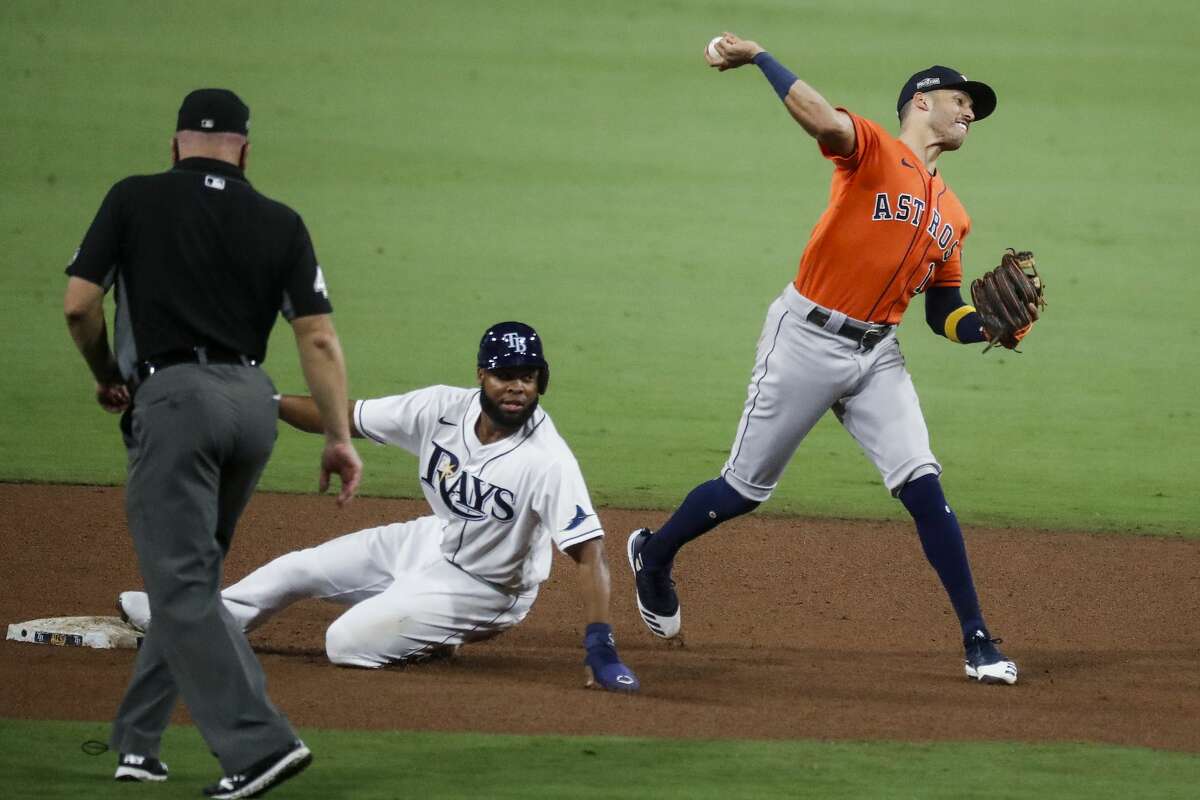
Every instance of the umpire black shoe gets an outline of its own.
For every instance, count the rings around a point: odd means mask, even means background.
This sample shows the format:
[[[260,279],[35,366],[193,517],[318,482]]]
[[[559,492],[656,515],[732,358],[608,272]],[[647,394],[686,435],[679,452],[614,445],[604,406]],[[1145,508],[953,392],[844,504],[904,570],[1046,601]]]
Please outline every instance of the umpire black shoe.
[[[1018,673],[1017,666],[1001,652],[997,646],[1002,640],[991,638],[990,634],[984,630],[977,630],[964,640],[964,668],[966,677],[987,683],[1014,685],[1017,681]]]
[[[312,762],[312,753],[301,741],[296,740],[291,745],[264,758],[257,762],[242,773],[224,777],[220,781],[202,790],[205,796],[219,800],[235,800],[260,796],[284,781],[300,773]]]
[[[634,574],[638,607],[644,622],[651,632],[658,637],[669,639],[678,635],[681,627],[680,605],[669,570],[649,570],[642,566],[641,550],[652,535],[648,528],[640,528],[631,533],[627,542],[627,553],[630,566]]]
[[[168,766],[156,758],[132,754],[121,753],[118,759],[118,765],[114,777],[116,781],[133,782],[162,782],[168,780]]]

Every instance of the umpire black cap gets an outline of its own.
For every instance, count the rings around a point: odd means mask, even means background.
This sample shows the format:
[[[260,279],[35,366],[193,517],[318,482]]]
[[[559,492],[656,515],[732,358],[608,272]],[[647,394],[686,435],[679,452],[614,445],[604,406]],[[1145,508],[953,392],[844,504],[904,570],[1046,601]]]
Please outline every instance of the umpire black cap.
[[[184,99],[178,112],[177,131],[187,130],[208,133],[234,133],[248,136],[249,126],[249,107],[233,92],[226,89],[205,88],[192,91]]]
[[[477,359],[477,366],[482,369],[493,370],[509,367],[532,366],[539,368],[538,383],[539,394],[544,394],[547,390],[549,378],[549,365],[544,356],[541,338],[531,326],[515,321],[507,321],[491,325],[481,338]]]
[[[966,76],[954,69],[944,66],[934,65],[911,76],[901,90],[897,104],[897,112],[898,116],[906,103],[910,101],[916,92],[925,92],[934,90],[955,88],[966,92],[972,99],[974,117],[975,121],[982,120],[993,112],[997,104],[995,91],[985,83],[968,80]]]

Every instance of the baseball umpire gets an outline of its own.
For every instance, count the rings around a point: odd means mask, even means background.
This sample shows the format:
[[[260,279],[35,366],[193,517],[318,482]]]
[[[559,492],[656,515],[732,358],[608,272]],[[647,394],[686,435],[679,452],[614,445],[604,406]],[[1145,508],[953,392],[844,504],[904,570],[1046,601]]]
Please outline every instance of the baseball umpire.
[[[583,642],[587,686],[618,692],[637,692],[639,679],[618,657],[609,618],[610,578],[603,547],[604,531],[594,511],[580,467],[539,400],[549,385],[550,369],[539,333],[525,323],[509,321],[491,325],[481,339],[476,360],[478,388],[432,386],[398,395],[356,401],[346,409],[353,435],[400,447],[416,455],[422,489],[433,513],[419,518],[345,534],[320,545],[280,556],[224,590],[221,597],[232,616],[250,631],[301,598],[321,598],[349,607],[327,630],[325,640],[329,660],[346,667],[375,668],[454,653],[460,645],[489,639],[523,621],[551,569],[552,546],[571,557],[578,566],[578,585],[586,620]],[[281,398],[280,418],[300,430],[320,434],[323,425],[312,398],[288,395]],[[153,616],[143,592],[122,592],[117,601],[124,617],[144,630]]]
[[[168,769],[159,759],[160,739],[180,695],[225,774],[203,793],[216,798],[252,797],[305,769],[313,756],[266,695],[264,674],[241,629],[219,600],[222,565],[238,520],[270,456],[275,438],[278,396],[262,365],[275,316],[281,311],[291,323],[304,371],[327,433],[321,460],[321,489],[335,472],[341,479],[340,504],[353,497],[363,470],[347,427],[345,367],[323,276],[304,223],[293,210],[258,193],[243,175],[248,154],[249,109],[232,91],[200,88],[183,98],[172,143],[174,167],[165,173],[122,179],[110,189],[69,266],[64,308],[70,333],[95,378],[97,399],[106,410],[123,413],[121,427],[128,456],[126,503],[128,524],[156,623],[137,654],[132,679],[117,712],[110,741],[119,754],[117,780],[163,781]],[[116,288],[113,346],[109,345],[103,303],[104,293]]]
[[[659,531],[635,530],[627,541],[627,556],[635,573],[639,611],[652,632],[667,639],[680,632],[680,605],[670,573],[675,555],[687,543],[728,519],[747,513],[769,498],[797,447],[821,416],[830,408],[876,466],[886,486],[913,516],[925,555],[937,573],[958,616],[964,643],[966,676],[985,682],[1012,684],[1017,681],[1017,666],[999,651],[981,612],[960,527],[944,496],[921,409],[894,331],[911,299],[924,292],[926,319],[933,331],[956,343],[987,340],[980,314],[961,298],[962,267],[961,244],[970,229],[970,218],[937,169],[940,155],[961,148],[971,126],[991,114],[997,104],[994,90],[947,67],[935,66],[912,75],[902,86],[897,105],[901,133],[895,138],[878,124],[833,106],[754,42],[725,33],[708,62],[723,71],[752,63],[758,66],[796,122],[811,136],[834,166],[830,202],[811,235],[794,279],[770,307],[760,337],[745,405],[730,454],[719,477],[696,487]],[[1030,319],[1037,319],[1037,307],[1029,304]],[[1012,335],[1015,340],[1029,331],[1027,326]]]

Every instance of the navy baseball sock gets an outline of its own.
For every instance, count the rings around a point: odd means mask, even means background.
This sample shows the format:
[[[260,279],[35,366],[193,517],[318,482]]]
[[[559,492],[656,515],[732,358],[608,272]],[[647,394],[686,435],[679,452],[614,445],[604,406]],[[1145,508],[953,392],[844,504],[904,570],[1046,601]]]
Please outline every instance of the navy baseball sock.
[[[925,475],[905,485],[899,492],[899,498],[914,519],[925,555],[939,576],[962,626],[964,637],[978,629],[985,629],[961,531],[955,515],[946,502],[938,477],[934,475]]]
[[[651,536],[642,551],[642,563],[647,569],[654,570],[669,567],[677,552],[688,542],[700,536],[727,520],[753,510],[760,504],[742,496],[720,477],[695,487],[667,522]]]

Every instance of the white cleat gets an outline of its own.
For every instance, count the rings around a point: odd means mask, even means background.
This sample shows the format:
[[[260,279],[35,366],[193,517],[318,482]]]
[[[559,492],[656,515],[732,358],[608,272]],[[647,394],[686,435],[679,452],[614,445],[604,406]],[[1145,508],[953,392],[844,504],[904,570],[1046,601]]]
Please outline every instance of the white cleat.
[[[150,610],[148,596],[145,592],[133,591],[119,593],[117,600],[117,606],[121,619],[139,631],[145,632],[150,624]]]
[[[984,683],[1014,685],[1018,678],[1018,671],[1014,661],[1003,660],[995,663],[981,666],[964,665],[965,672],[968,678],[977,680]]]

